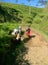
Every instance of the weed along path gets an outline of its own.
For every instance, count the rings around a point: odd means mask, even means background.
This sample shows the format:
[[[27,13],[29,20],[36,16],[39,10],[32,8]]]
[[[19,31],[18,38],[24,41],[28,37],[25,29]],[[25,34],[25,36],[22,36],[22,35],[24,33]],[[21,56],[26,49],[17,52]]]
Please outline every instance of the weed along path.
[[[24,59],[27,60],[28,60],[29,64],[30,65],[48,65],[48,44],[44,38],[41,34],[36,32],[37,31],[33,31],[32,36],[33,34],[32,38],[25,42],[25,46],[29,49],[28,50],[27,54],[25,54]]]

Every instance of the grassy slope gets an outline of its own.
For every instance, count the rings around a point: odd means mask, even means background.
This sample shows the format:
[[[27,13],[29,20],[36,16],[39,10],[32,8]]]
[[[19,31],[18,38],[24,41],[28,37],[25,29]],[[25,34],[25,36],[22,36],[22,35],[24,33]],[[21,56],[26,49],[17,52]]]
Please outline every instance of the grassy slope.
[[[0,46],[1,60],[3,64],[1,65],[4,65],[5,62],[5,65],[14,65],[12,64],[16,65],[14,64],[20,65],[18,64],[24,61],[25,62],[23,59],[24,58],[19,57],[23,54],[22,53],[24,54],[25,52],[24,48],[25,50],[24,44],[21,44],[18,48],[18,46],[14,49],[9,49],[11,41],[9,40],[11,40],[11,36],[9,34],[10,31],[14,29],[14,28],[20,26],[18,25],[25,26],[29,24],[31,25],[31,27],[40,32],[44,35],[47,40],[48,40],[48,15],[47,11],[43,12],[43,9],[39,8],[31,7],[31,13],[29,16],[28,11],[28,6],[23,5],[19,5],[15,4],[17,5],[13,4],[5,3],[0,3],[0,5],[2,5],[1,9],[0,10],[0,22],[4,22],[2,23],[0,23],[0,38],[1,42],[0,40]],[[16,57],[19,59],[15,60],[15,58]],[[16,63],[13,61],[14,59],[16,62]],[[21,22],[21,23],[18,22],[22,21]]]
[[[2,5],[1,9],[2,8],[0,12],[0,13],[2,17],[3,19],[3,11],[2,14],[1,13],[2,10],[5,11],[5,15],[7,20],[7,16],[11,18],[11,17],[14,18],[12,17],[16,18],[19,18],[23,20],[24,21],[28,21],[28,18],[30,20],[34,18],[40,11],[42,9],[38,9],[34,7],[31,7],[31,14],[29,16],[29,7],[24,5],[18,5],[16,4],[12,5],[14,4],[4,3],[0,3]],[[16,20],[14,19],[15,20],[10,19],[10,20],[14,21],[18,21]],[[20,21],[19,19],[18,22],[19,21]],[[9,18],[8,19],[9,21]]]
[[[29,7],[24,5],[18,5],[18,4],[10,4],[10,3],[0,3],[2,5],[2,9],[0,10],[0,22],[5,22],[6,21],[6,22],[22,22],[23,24],[33,24],[31,25],[33,28],[43,31],[45,34],[48,35],[48,11],[44,9],[40,8],[31,7],[31,14],[29,15],[29,12],[28,12],[29,10],[28,11]],[[2,14],[1,11],[2,11]],[[5,12],[3,13],[3,12]],[[4,16],[4,15],[6,15]],[[3,11],[2,10],[3,10]]]
[[[48,11],[44,9],[40,8],[31,7],[31,14],[29,16],[29,9],[28,11],[29,7],[25,5],[12,4],[8,3],[0,3],[2,5],[2,9],[4,10],[2,13],[2,15],[1,12],[2,10],[0,10],[0,14],[1,16],[0,17],[0,23],[2,19],[2,22],[6,22],[3,20],[5,18],[7,23],[7,21],[10,22],[22,22],[22,25],[25,24],[23,25],[27,24],[31,24],[32,27],[40,31],[41,31],[46,35],[47,35],[48,38]],[[4,14],[3,13],[4,11],[6,13]],[[4,18],[3,14],[4,15],[6,16]]]

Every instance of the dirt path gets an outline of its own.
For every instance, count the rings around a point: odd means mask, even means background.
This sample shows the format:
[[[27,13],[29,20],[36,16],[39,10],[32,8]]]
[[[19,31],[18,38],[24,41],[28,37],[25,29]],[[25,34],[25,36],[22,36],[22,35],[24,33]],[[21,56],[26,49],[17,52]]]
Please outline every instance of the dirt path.
[[[29,61],[30,65],[48,65],[48,44],[44,38],[41,34],[36,32],[37,31],[33,31],[32,35],[36,36],[34,37],[32,37],[29,41],[25,43],[25,45],[28,49],[28,53],[24,56],[24,59]]]

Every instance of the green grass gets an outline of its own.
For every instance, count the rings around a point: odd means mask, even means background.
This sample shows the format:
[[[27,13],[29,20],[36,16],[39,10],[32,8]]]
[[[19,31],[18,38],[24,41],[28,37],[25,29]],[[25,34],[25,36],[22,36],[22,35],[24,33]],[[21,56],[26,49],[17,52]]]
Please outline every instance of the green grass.
[[[1,7],[0,10],[0,46],[1,60],[3,64],[1,65],[14,65],[12,64],[17,65],[19,65],[20,62],[20,65],[22,65],[22,63],[26,63],[24,64],[28,65],[28,61],[25,61],[23,58],[23,54],[24,56],[27,51],[27,49],[25,47],[23,42],[22,41],[20,45],[14,45],[16,46],[12,45],[13,46],[15,46],[10,48],[11,44],[12,44],[11,40],[12,38],[10,34],[8,33],[15,28],[19,28],[17,27],[21,25],[23,27],[30,25],[31,25],[31,29],[32,28],[38,32],[39,30],[39,34],[40,33],[44,36],[48,43],[48,11],[44,10],[44,8],[39,8],[31,7],[31,13],[29,16],[29,10],[28,12],[29,7],[25,5],[12,4],[8,3],[2,3],[0,2]]]
[[[28,61],[25,61],[23,58],[23,57],[27,52],[27,48],[25,47],[23,42],[19,43],[21,44],[16,43],[15,39],[14,42],[11,36],[12,35],[8,33],[15,28],[16,28],[20,25],[17,23],[1,23],[0,26],[0,50],[1,58],[0,56],[1,61],[1,65],[20,65],[18,64],[22,65],[20,64],[25,63],[27,65],[28,63]]]

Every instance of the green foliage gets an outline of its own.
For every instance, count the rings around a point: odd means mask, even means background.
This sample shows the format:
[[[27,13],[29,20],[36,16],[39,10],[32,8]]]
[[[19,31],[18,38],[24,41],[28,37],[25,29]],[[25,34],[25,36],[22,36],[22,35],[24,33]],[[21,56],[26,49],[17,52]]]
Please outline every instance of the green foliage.
[[[27,18],[28,20],[28,17],[31,17],[33,19],[37,14],[38,13],[41,11],[42,11],[42,9],[34,8],[36,7],[31,7],[31,12],[29,16],[29,9],[28,10],[29,6],[24,5],[20,5],[14,4],[4,3],[0,2],[1,6],[0,4],[0,22],[15,22],[26,21]],[[25,20],[24,20],[24,19],[25,19]]]
[[[41,23],[41,18],[38,16],[37,15],[34,19],[34,23],[39,24]]]
[[[31,13],[29,16],[28,10],[28,6],[24,5],[18,5],[16,4],[12,5],[14,4],[4,3],[0,3],[1,4],[0,7],[0,46],[1,60],[2,65],[22,65],[22,63],[26,63],[24,64],[29,65],[27,60],[26,62],[23,58],[23,56],[27,51],[27,49],[25,47],[23,42],[20,43],[22,44],[16,45],[14,41],[15,41],[15,39],[12,43],[11,40],[12,38],[10,34],[8,33],[11,31],[15,28],[19,26],[19,25],[24,26],[25,24],[25,26],[30,24],[32,27],[32,28],[36,28],[35,29],[43,32],[46,37],[47,35],[47,40],[48,38],[48,14],[45,10],[45,12],[43,12],[44,9],[43,8],[39,8],[31,7]],[[22,36],[24,33],[25,32],[22,32]]]
[[[18,24],[14,23],[1,23],[0,26],[0,53],[1,65],[20,65],[18,64],[22,65],[22,63],[26,64],[27,65],[28,63],[28,61],[25,61],[23,58],[23,57],[27,51],[26,47],[25,47],[23,42],[20,42],[20,44],[17,43],[15,39],[12,38],[11,34],[8,33],[15,28],[16,28],[20,25],[17,23]],[[22,36],[24,33],[25,32],[22,32]]]

